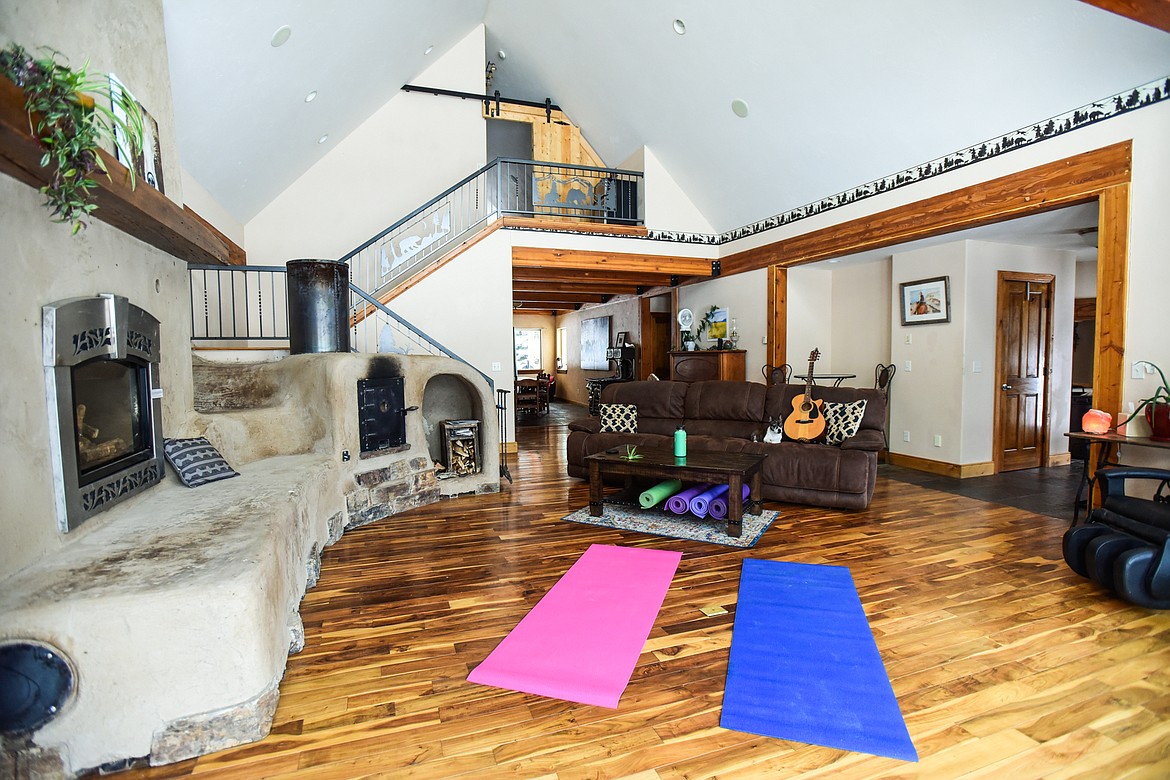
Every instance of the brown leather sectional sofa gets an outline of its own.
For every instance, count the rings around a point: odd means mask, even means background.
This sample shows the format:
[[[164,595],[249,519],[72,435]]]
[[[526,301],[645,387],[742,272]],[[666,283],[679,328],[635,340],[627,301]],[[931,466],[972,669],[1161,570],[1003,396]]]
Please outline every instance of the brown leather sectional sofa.
[[[602,404],[632,404],[638,407],[637,433],[601,432],[598,417],[571,422],[567,445],[568,475],[587,479],[584,456],[627,444],[645,447],[672,447],[674,431],[680,423],[686,427],[688,451],[747,452],[767,455],[762,471],[764,499],[847,509],[862,509],[869,505],[875,486],[878,453],[885,445],[885,399],[880,391],[866,388],[814,387],[813,397],[835,402],[850,402],[865,398],[867,403],[858,433],[838,446],[787,441],[774,444],[762,442],[769,420],[781,420],[793,411],[792,399],[804,392],[804,384],[771,385],[742,381],[708,381],[691,383],[672,381],[639,381],[607,385],[602,394]]]

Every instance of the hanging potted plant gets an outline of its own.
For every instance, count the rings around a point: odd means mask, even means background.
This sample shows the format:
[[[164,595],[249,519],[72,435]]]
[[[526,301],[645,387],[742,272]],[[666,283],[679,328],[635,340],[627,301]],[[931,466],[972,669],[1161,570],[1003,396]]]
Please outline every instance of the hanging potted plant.
[[[94,178],[99,171],[109,177],[107,166],[98,152],[104,142],[112,147],[120,143],[131,157],[141,151],[143,132],[142,114],[137,102],[122,89],[112,96],[108,80],[87,75],[88,62],[76,71],[58,61],[58,51],[46,50],[47,56],[37,59],[19,45],[12,44],[0,51],[0,72],[22,89],[33,135],[46,147],[40,165],[52,169],[50,181],[40,188],[55,221],[72,224],[73,234],[85,227],[87,218],[96,207],[92,197],[97,184]],[[134,171],[129,169],[130,181],[134,186]]]
[[[1147,372],[1151,369],[1157,372],[1162,384],[1156,388],[1152,396],[1143,400],[1135,410],[1133,416],[1143,411],[1151,430],[1151,439],[1159,441],[1170,441],[1170,387],[1162,370],[1149,361],[1137,361],[1133,365],[1145,367]]]

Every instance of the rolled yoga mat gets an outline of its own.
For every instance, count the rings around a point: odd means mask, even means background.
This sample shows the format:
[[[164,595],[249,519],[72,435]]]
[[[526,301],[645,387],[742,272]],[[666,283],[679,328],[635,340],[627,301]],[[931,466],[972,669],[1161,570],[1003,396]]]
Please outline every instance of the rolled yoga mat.
[[[690,512],[700,518],[706,517],[708,513],[710,501],[728,490],[728,485],[716,485],[692,498],[689,503]]]
[[[660,482],[640,494],[639,499],[639,503],[643,509],[650,509],[667,498],[681,490],[682,486],[682,481],[675,479]]]
[[[708,506],[708,512],[712,518],[722,520],[728,516],[729,512],[729,493],[713,499]],[[750,496],[750,486],[742,485],[742,499],[746,502]]]
[[[669,498],[666,503],[666,509],[671,512],[679,515],[686,514],[689,510],[689,503],[690,499],[705,491],[711,487],[710,483],[701,483],[681,492],[677,493]]]

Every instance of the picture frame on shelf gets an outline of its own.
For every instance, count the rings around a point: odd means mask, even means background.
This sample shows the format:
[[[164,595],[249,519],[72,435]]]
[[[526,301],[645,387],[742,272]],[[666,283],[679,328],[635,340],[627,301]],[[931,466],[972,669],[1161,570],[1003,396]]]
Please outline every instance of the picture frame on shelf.
[[[628,331],[619,331],[616,336],[613,344],[614,348],[620,348],[625,347],[628,336]]]
[[[133,95],[114,73],[109,73],[109,84],[113,114],[119,118],[125,120],[125,111],[119,104],[120,96],[124,94],[137,105],[142,117],[143,133],[141,150],[133,154],[129,151],[130,146],[120,127],[115,127],[115,156],[119,162],[135,171],[138,178],[165,195],[160,136],[158,122]]]
[[[901,322],[902,326],[950,322],[951,313],[948,276],[943,276],[900,283],[900,306]]]

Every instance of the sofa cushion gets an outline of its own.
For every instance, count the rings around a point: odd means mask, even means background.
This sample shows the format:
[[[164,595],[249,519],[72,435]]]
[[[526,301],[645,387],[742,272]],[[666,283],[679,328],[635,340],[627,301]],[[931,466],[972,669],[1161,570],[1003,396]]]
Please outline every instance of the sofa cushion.
[[[689,383],[672,381],[635,381],[608,385],[602,390],[601,403],[632,404],[638,408],[638,428],[640,432],[664,435],[671,435],[683,419],[684,405]]]
[[[752,422],[762,422],[767,389],[764,385],[753,382],[712,380],[691,383],[685,397],[685,417],[689,420],[722,420]]]
[[[616,432],[633,433],[638,431],[638,407],[632,404],[601,404],[599,408],[600,428],[601,432]]]
[[[838,445],[857,434],[860,428],[861,421],[866,407],[866,399],[861,399],[850,403],[825,402],[823,408],[826,425],[825,443],[832,445]]]

